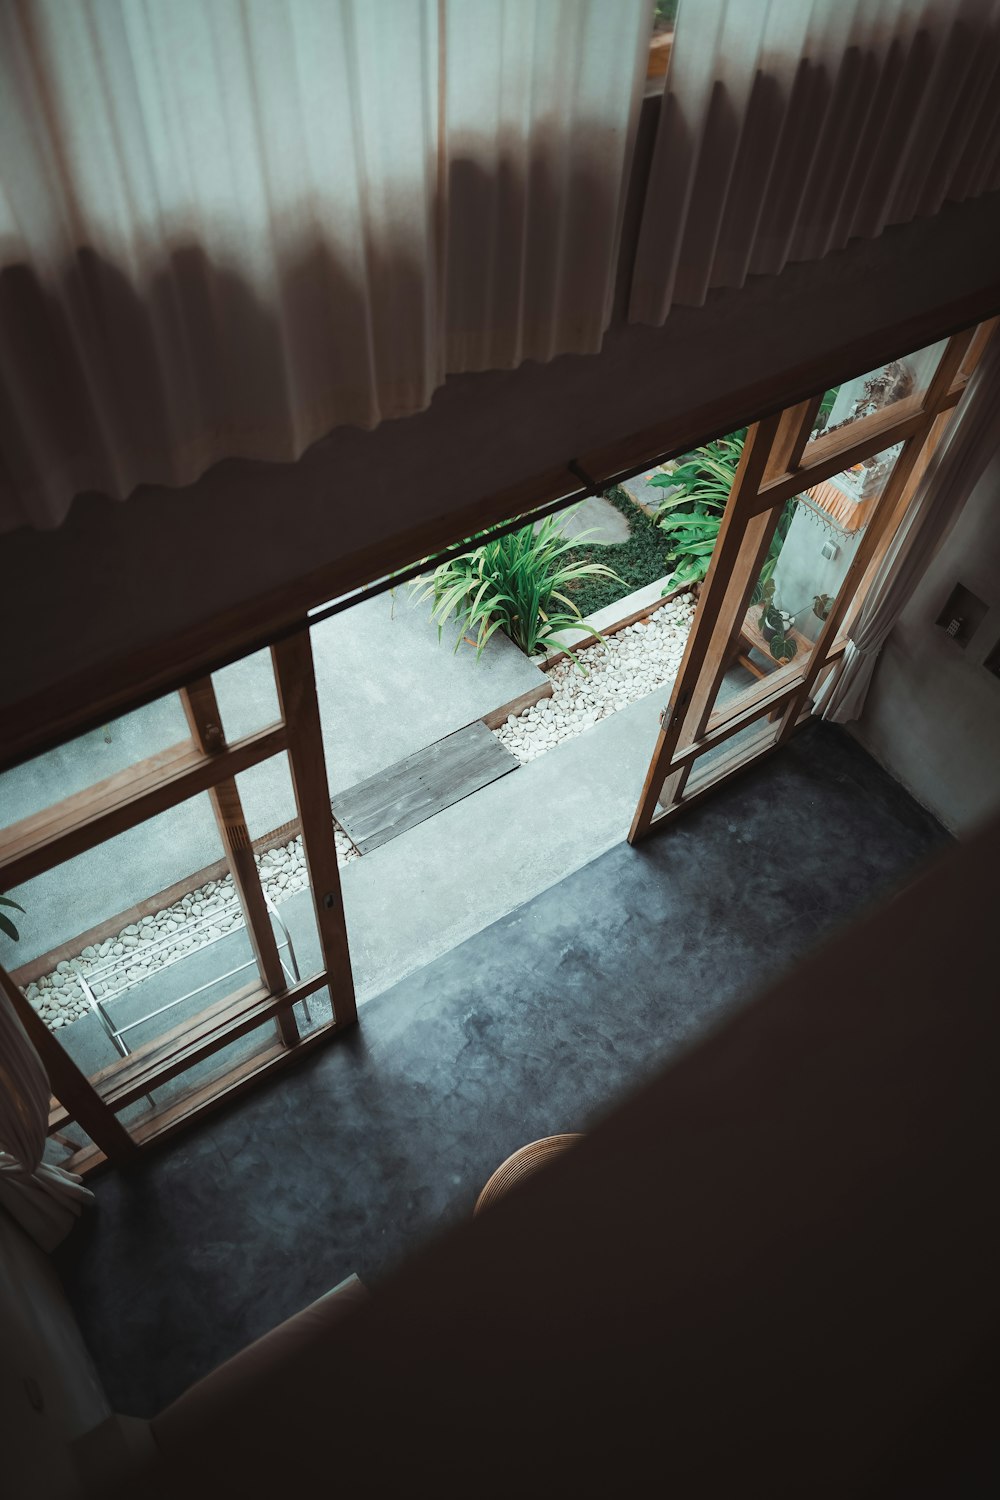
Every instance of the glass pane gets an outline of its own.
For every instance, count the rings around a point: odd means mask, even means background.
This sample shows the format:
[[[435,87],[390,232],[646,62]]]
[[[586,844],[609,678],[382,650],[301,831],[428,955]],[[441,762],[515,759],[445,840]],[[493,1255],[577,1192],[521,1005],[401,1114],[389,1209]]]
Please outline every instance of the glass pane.
[[[848,426],[852,423],[909,397],[921,395],[927,388],[935,372],[941,355],[948,343],[945,339],[829,389],[823,396],[813,438]]]
[[[790,662],[800,667],[812,650],[832,606],[838,598],[847,573],[903,446],[898,444],[789,500],[783,511],[766,561],[741,624],[738,642],[714,706],[714,712],[738,710],[748,689]]]
[[[779,712],[772,717],[765,715],[751,722],[727,740],[697,758],[692,768],[685,790],[685,795],[690,796],[701,790],[717,776],[723,768],[738,760],[741,764],[770,748],[779,730],[781,716]]]
[[[279,721],[281,716],[269,649],[266,648],[212,673],[212,678],[226,739],[231,742]]]
[[[236,896],[228,877],[209,797],[204,793],[25,883],[11,895],[25,908],[18,944],[2,937],[4,964],[20,974],[26,995],[86,1073],[91,1074],[257,980],[257,968]]]
[[[267,1055],[275,1055],[282,1049],[274,1022],[269,1020],[258,1028],[238,1038],[185,1071],[159,1085],[153,1092],[151,1101],[145,1098],[119,1112],[118,1119],[127,1127],[148,1123],[154,1112],[180,1103],[190,1095],[215,1083],[221,1083],[232,1070],[243,1067],[249,1070]]]
[[[144,707],[132,711],[0,775],[0,797],[4,826],[12,825],[102,781],[126,769],[149,756],[190,739],[186,717],[177,694],[170,694]]]

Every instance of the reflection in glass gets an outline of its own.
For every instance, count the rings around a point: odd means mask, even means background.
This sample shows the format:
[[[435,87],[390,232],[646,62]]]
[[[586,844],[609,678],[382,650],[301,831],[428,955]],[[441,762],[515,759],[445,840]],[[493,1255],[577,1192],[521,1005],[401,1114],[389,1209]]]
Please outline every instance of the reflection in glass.
[[[738,709],[747,690],[778,669],[794,662],[799,665],[809,656],[842,586],[903,446],[898,443],[804,492],[786,505],[778,524],[775,538],[740,626],[737,646],[716,699],[715,711]]]
[[[823,396],[812,435],[813,439],[840,429],[910,397],[924,393],[932,379],[947,341],[940,341],[829,389]]]

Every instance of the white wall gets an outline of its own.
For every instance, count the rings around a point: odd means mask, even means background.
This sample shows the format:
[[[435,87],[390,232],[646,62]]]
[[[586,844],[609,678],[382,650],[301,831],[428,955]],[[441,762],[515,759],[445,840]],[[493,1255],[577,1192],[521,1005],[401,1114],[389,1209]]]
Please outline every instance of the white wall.
[[[1000,639],[1000,458],[998,454],[909,602],[883,650],[861,721],[852,727],[861,743],[953,832],[965,834],[1000,805],[1000,681],[981,665]],[[989,605],[989,613],[963,650],[934,623],[955,584],[960,582]]]
[[[804,505],[798,505],[796,509],[774,570],[775,598],[777,606],[795,615],[795,628],[810,639],[815,640],[822,625],[812,608],[815,597],[825,593],[835,598],[860,540],[860,534],[846,536],[827,527],[815,513]],[[838,555],[833,559],[824,558],[822,547],[831,540],[838,547]]]

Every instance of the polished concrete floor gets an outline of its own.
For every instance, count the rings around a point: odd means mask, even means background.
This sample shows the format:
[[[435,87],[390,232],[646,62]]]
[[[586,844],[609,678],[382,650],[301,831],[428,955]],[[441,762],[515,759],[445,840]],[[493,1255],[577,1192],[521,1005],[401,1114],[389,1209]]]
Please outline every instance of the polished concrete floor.
[[[109,1173],[95,1183],[98,1202],[57,1255],[66,1286],[113,1404],[121,1411],[149,1416],[203,1373],[352,1272],[372,1284],[417,1245],[469,1213],[487,1175],[517,1146],[546,1134],[582,1129],[835,928],[906,881],[947,836],[842,730],[813,724],[782,753],[749,771],[638,850],[619,845],[364,1005],[360,1028],[188,1134],[129,1175]],[[489,826],[470,855],[469,881],[489,879]]]

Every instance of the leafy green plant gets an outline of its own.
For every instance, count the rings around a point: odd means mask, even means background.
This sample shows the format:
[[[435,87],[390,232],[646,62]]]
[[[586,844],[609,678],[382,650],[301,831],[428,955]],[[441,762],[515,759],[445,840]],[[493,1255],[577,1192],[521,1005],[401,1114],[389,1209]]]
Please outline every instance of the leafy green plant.
[[[770,576],[762,585],[758,583],[759,598],[756,589],[753,604],[763,604],[757,625],[767,642],[770,654],[777,661],[789,661],[796,655],[798,643],[792,634],[795,617],[792,613],[784,610],[775,604],[775,583]]]
[[[777,661],[789,661],[794,657],[797,651],[797,642],[791,636],[776,632],[771,638],[769,644],[769,650],[772,657]]]
[[[648,482],[651,486],[671,490],[658,511],[660,527],[672,542],[666,558],[675,565],[663,592],[669,592],[682,584],[700,582],[706,576],[738,467],[747,428],[697,448],[672,473],[655,476]],[[794,499],[784,507],[752,597],[752,604],[760,603],[771,578],[794,512]]]
[[[629,536],[620,542],[603,542],[585,541],[581,546],[575,538],[574,544],[565,555],[565,562],[590,561],[602,563],[611,570],[611,576],[587,576],[572,581],[566,589],[584,616],[617,602],[627,594],[658,581],[667,572],[665,539],[655,520],[633,501],[622,487],[614,487],[603,496],[628,522]]]
[[[824,393],[818,409],[813,432],[818,433],[824,430],[829,420],[830,414],[840,390],[840,386],[835,386]]]
[[[0,931],[2,931],[14,941],[19,941],[19,932],[13,921],[0,910]],[[0,906],[15,910],[24,914],[24,908],[10,898],[0,895]]]
[[[700,582],[706,575],[741,455],[747,429],[742,429],[726,437],[715,440],[696,449],[670,473],[656,475],[648,481],[650,487],[669,490],[658,511],[658,523],[670,542],[666,560],[675,565],[663,592],[668,592],[685,583]]]
[[[495,631],[502,628],[523,651],[530,655],[555,646],[577,659],[557,634],[580,623],[581,610],[565,590],[578,580],[590,577],[617,577],[607,565],[592,561],[568,560],[567,556],[589,533],[570,539],[563,536],[561,520],[550,516],[536,526],[530,525],[498,537],[487,532],[469,540],[480,544],[468,552],[438,565],[429,579],[418,580],[414,586],[418,602],[433,597],[432,619],[437,622],[440,639],[445,621],[454,614],[461,623],[456,652],[467,634],[473,635],[478,658]]]

